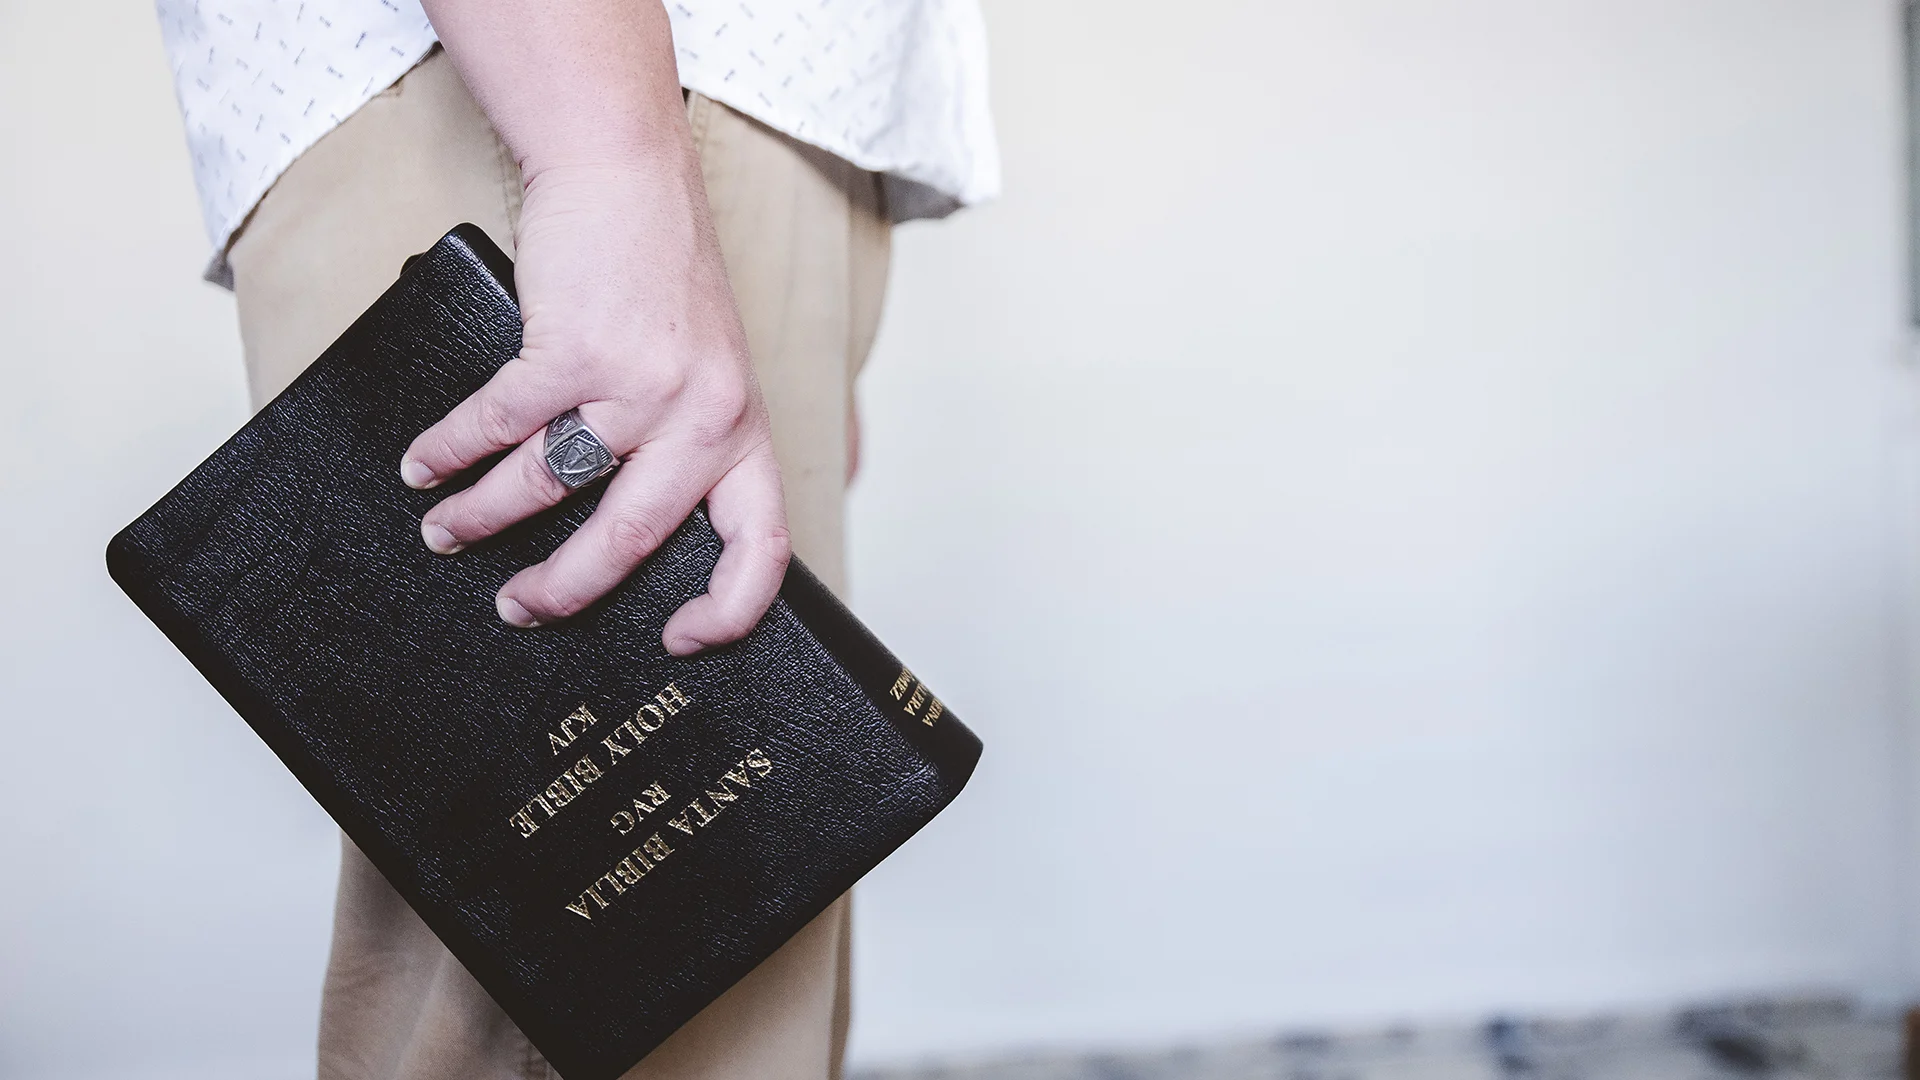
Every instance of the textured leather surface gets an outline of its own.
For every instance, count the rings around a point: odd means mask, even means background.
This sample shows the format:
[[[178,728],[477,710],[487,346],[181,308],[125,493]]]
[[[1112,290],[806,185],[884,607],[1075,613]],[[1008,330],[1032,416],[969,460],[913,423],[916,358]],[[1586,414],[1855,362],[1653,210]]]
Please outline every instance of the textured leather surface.
[[[399,482],[395,466],[410,439],[484,382],[520,345],[509,261],[477,229],[463,225],[408,265],[399,282],[290,387],[108,547],[111,575],[274,750],[567,1080],[615,1078],[762,960],[943,808],[969,778],[981,747],[796,559],[774,608],[746,641],[692,658],[671,658],[659,643],[665,618],[704,587],[720,543],[698,512],[609,599],[566,623],[525,632],[499,622],[492,597],[509,575],[547,555],[588,513],[601,487],[451,558],[432,555],[417,538],[420,515],[446,492],[415,492]],[[617,817],[655,783],[670,796],[623,834]],[[597,720],[562,750],[563,722],[583,703]],[[670,682],[691,701],[670,714],[655,701]],[[630,855],[655,833],[672,850],[662,859]],[[543,811],[533,797],[557,782],[569,802]],[[586,754],[594,764],[567,781],[560,776]]]

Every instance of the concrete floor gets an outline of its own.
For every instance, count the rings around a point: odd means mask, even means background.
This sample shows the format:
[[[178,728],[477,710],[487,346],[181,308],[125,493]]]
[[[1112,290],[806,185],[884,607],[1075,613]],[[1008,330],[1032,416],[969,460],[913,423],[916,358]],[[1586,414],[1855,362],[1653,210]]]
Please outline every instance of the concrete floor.
[[[1760,1077],[1781,1080],[1900,1080],[1902,1025],[1895,1013],[1860,1009],[1840,1000],[1787,1000],[1693,1009],[1662,1015],[1625,1015],[1574,1019],[1500,1018],[1472,1027],[1401,1027],[1368,1031],[1289,1032],[1269,1039],[1175,1048],[1157,1052],[1081,1055],[1038,1055],[854,1071],[849,1080],[1515,1080],[1712,1080],[1724,1077]]]

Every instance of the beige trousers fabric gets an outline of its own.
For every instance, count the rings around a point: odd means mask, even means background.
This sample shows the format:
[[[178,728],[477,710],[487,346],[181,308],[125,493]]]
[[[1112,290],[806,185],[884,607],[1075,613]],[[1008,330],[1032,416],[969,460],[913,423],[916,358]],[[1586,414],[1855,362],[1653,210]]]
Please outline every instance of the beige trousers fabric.
[[[849,446],[851,386],[873,340],[885,284],[890,236],[877,177],[770,130],[698,94],[687,102],[718,235],[770,413],[796,552],[831,586],[843,585],[842,515]],[[278,393],[394,280],[405,257],[426,249],[455,223],[473,221],[511,254],[521,192],[519,171],[442,52],[435,51],[396,86],[378,96],[296,161],[264,198],[230,250],[249,379],[256,407]],[[318,1063],[321,1080],[551,1080],[552,1072],[523,1036],[351,843],[344,843],[333,942],[323,994]],[[630,1080],[821,1080],[839,1075],[848,1019],[849,900],[845,897],[632,1070]]]

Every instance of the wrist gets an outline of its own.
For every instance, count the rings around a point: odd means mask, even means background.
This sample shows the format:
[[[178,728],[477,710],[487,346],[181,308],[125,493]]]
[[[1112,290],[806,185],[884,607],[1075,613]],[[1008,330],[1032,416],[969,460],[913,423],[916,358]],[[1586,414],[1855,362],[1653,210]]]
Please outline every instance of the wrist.
[[[632,182],[683,176],[689,168],[698,169],[698,156],[693,150],[689,133],[683,129],[678,132],[641,132],[620,136],[599,133],[590,138],[556,139],[553,147],[516,156],[524,187],[530,189],[540,182],[575,181]]]
[[[570,142],[552,153],[522,157],[519,161],[524,194],[532,197],[536,191],[550,193],[618,190],[672,201],[700,182],[700,162],[684,127],[676,137],[666,133],[623,139],[603,138]]]

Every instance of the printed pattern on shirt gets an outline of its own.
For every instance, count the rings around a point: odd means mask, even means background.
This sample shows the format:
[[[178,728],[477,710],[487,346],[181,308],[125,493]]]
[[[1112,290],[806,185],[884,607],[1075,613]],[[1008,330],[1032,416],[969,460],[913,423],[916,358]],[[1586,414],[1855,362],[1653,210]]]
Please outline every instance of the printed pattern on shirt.
[[[987,97],[985,32],[977,0],[663,0],[672,26],[681,83],[789,135],[886,177],[890,213],[895,220],[939,216],[998,194],[999,164]],[[438,40],[418,0],[156,0],[214,258],[208,277],[223,281],[225,247],[255,204],[299,154],[406,73]]]
[[[169,52],[209,240],[218,253],[263,194],[294,159],[373,96],[386,89],[423,57],[437,39],[417,0],[156,0],[163,39]]]
[[[999,162],[987,98],[985,29],[975,0],[667,0],[682,84],[857,165],[926,189],[909,195],[918,205],[891,207],[895,219],[935,216],[994,197],[999,189]]]

